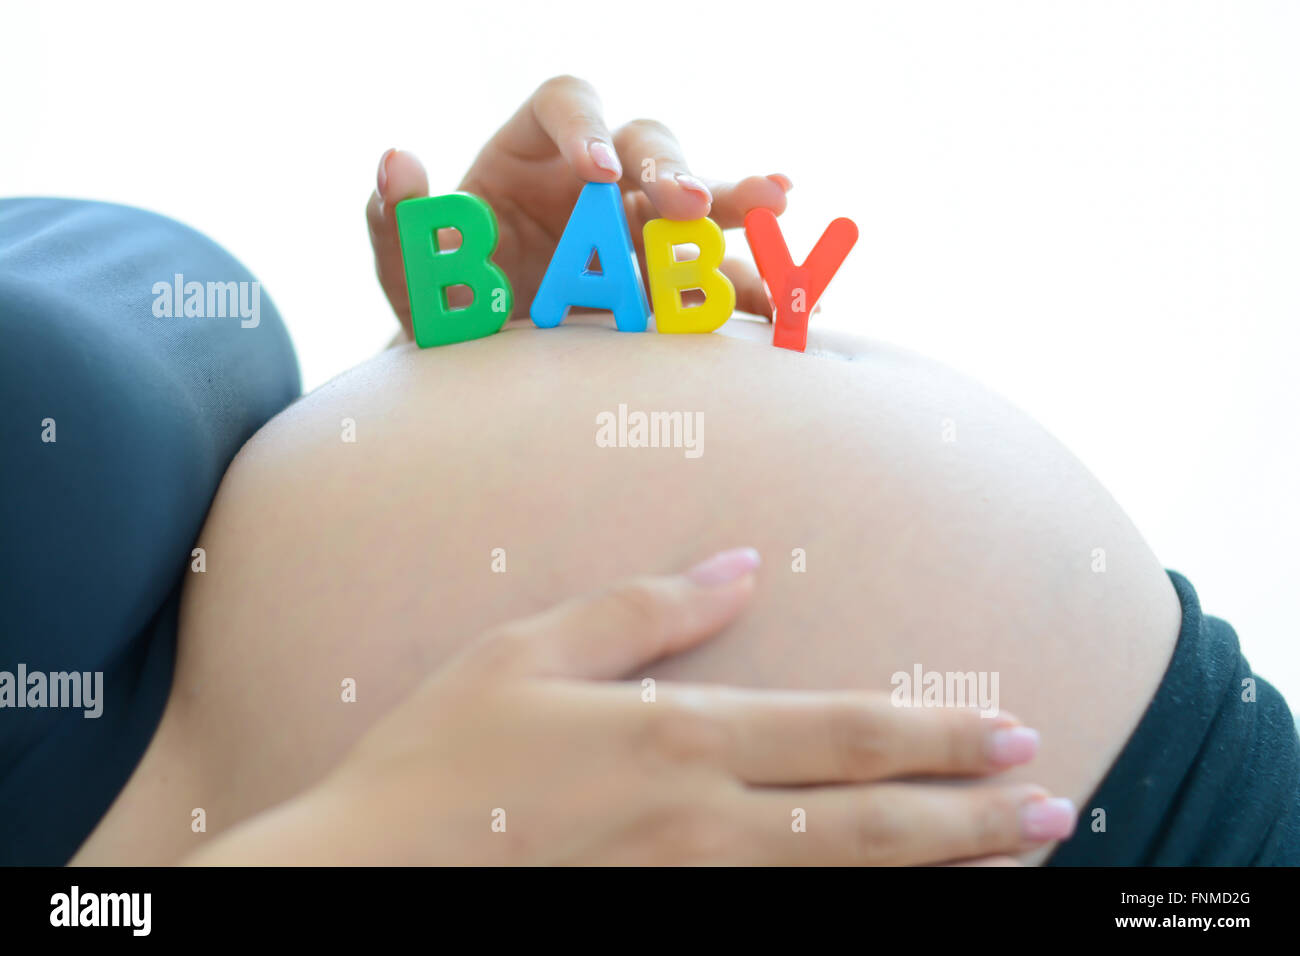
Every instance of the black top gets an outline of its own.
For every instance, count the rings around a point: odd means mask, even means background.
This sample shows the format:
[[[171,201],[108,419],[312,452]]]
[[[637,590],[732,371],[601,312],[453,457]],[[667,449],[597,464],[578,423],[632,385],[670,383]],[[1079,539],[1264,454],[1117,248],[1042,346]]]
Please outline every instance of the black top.
[[[1300,744],[1294,719],[1279,691],[1252,673],[1230,624],[1202,613],[1195,590],[1181,574],[1169,572],[1182,606],[1182,623],[1175,651],[1158,691],[1126,745],[1095,794],[1081,809],[1077,832],[1052,855],[1049,865],[1078,866],[1103,865],[1300,865]]]

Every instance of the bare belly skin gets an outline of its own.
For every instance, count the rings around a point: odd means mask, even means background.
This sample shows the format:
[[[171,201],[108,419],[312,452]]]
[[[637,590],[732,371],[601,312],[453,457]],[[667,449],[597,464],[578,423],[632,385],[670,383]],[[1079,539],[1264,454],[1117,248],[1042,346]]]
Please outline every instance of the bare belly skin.
[[[569,323],[555,330],[510,327],[494,337],[438,349],[394,348],[307,396],[263,427],[230,466],[197,545],[207,549],[207,570],[186,580],[175,683],[162,725],[128,785],[74,863],[169,863],[232,825],[317,781],[372,722],[451,654],[485,628],[627,575],[677,570],[721,548],[752,544],[764,554],[757,600],[740,623],[698,650],[633,676],[777,687],[891,689],[891,675],[915,670],[998,672],[999,704],[1042,732],[1042,754],[1016,775],[1074,799],[1082,809],[1146,708],[1170,659],[1179,624],[1178,602],[1160,564],[1112,499],[1076,460],[1036,424],[984,389],[925,359],[867,343],[830,343],[847,360],[798,354],[723,335],[632,334]],[[690,458],[682,448],[598,447],[596,418],[621,404],[636,410],[703,413],[702,454]],[[728,330],[761,338],[771,333],[734,319]],[[206,834],[191,829],[195,808],[206,812]],[[794,548],[806,554],[806,572],[792,570]],[[342,700],[346,679],[356,681],[356,703]],[[343,442],[344,418],[355,421],[355,442]],[[1106,571],[1093,571],[1096,548],[1105,549]],[[504,549],[506,572],[492,570],[497,548]]]

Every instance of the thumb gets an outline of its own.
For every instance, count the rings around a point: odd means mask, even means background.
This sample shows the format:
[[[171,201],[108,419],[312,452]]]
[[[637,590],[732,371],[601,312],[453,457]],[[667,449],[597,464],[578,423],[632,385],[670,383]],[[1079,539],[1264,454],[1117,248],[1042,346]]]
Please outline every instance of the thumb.
[[[624,581],[596,594],[571,600],[529,618],[506,624],[490,633],[468,653],[482,662],[490,661],[494,672],[593,679],[614,679],[643,664],[687,650],[715,635],[739,615],[752,598],[755,572],[760,562],[758,552],[748,547],[721,552],[678,575],[641,577]]]
[[[395,206],[403,200],[428,196],[428,178],[423,166],[413,154],[390,148],[381,158],[377,175],[376,189],[371,194],[366,211],[368,227],[379,281],[407,336],[413,335],[406,280],[395,213]]]

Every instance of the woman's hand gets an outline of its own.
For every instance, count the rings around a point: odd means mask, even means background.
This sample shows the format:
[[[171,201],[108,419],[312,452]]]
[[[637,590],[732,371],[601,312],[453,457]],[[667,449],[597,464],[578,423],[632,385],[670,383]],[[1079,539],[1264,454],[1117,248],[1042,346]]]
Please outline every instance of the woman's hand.
[[[515,317],[525,317],[583,184],[620,182],[631,233],[645,275],[642,227],[652,218],[687,220],[710,216],[724,229],[740,227],[747,211],[761,206],[782,213],[791,184],[784,175],[752,176],[735,183],[706,183],[690,173],[680,147],[667,127],[653,120],[634,120],[611,134],[605,125],[599,100],[589,83],[565,75],[546,81],[483,148],[458,188],[486,200],[498,216],[500,239],[494,261],[505,270],[514,290]],[[419,161],[410,154],[391,149],[381,157],[376,186],[366,210],[379,280],[409,339],[412,333],[406,282],[393,207],[400,201],[429,195],[428,177]],[[737,310],[769,316],[767,296],[751,263],[729,258],[722,267],[737,289]],[[439,245],[453,249],[452,232]]]
[[[929,864],[952,861],[1011,862],[1006,857],[1070,834],[1074,808],[1033,785],[983,783],[961,787],[903,780],[921,775],[981,777],[1033,758],[1038,737],[1006,715],[990,721],[967,709],[906,710],[893,707],[885,693],[799,693],[646,683],[653,661],[690,649],[725,627],[750,602],[757,554],[741,550],[720,554],[682,575],[636,579],[499,628],[471,645],[369,731],[337,769],[313,791],[232,831],[191,862],[482,864]]]

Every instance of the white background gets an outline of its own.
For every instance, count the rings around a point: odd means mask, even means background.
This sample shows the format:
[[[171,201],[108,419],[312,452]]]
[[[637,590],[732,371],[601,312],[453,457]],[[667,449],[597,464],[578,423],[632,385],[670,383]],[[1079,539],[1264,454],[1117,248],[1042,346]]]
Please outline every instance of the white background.
[[[1052,429],[1099,475],[1141,527],[1165,564],[1189,574],[1208,610],[1235,623],[1254,667],[1300,703],[1297,633],[1296,366],[1300,333],[1300,4],[1289,2],[990,2],[758,3],[382,2],[336,12],[332,5],[5,3],[0,14],[0,194],[75,195],[145,206],[191,223],[226,245],[262,279],[289,324],[309,389],[380,349],[394,329],[373,275],[362,211],[383,149],[411,148],[425,159],[435,191],[450,191],[479,146],[544,77],[568,71],[591,80],[602,93],[611,125],[648,114],[674,128],[698,174],[718,178],[782,171],[796,183],[783,227],[797,256],[837,214],[855,218],[863,236],[825,300],[818,320],[931,354],[993,385]]]

